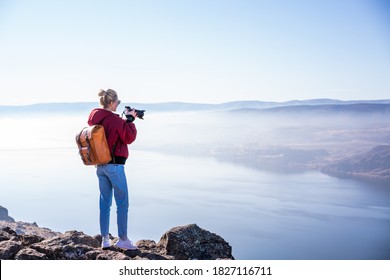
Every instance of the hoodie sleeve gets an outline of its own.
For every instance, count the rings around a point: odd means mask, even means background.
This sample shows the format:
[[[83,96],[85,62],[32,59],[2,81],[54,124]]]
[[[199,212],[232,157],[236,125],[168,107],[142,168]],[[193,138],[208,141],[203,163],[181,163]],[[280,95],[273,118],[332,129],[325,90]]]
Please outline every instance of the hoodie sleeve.
[[[121,141],[126,144],[130,144],[134,142],[136,138],[137,134],[137,130],[135,124],[130,122],[126,122],[125,120],[122,120],[122,124],[121,128],[118,132],[118,135]]]

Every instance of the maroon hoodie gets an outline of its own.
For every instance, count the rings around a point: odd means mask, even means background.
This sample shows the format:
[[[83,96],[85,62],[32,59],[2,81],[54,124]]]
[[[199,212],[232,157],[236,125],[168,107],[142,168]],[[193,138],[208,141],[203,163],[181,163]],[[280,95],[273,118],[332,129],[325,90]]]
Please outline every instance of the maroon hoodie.
[[[88,123],[90,126],[99,124],[103,125],[107,139],[108,145],[111,151],[115,145],[114,156],[118,157],[122,157],[127,159],[129,154],[127,145],[135,141],[137,133],[135,125],[131,122],[127,122],[116,114],[110,111],[101,108],[93,109],[88,118]]]

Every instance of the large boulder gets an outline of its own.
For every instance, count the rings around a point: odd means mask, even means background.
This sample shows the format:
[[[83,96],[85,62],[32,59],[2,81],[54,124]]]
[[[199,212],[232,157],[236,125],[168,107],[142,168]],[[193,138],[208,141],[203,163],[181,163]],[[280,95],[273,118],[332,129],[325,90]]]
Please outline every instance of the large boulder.
[[[163,249],[160,251],[166,255],[172,255],[175,259],[182,260],[194,259],[203,260],[226,259],[233,259],[231,246],[221,237],[215,234],[201,228],[195,224],[191,224],[189,225],[176,227],[171,229],[162,236],[157,246]]]
[[[18,252],[19,252],[22,247],[22,245],[20,242],[9,240],[1,242],[0,243],[0,259],[13,259]]]

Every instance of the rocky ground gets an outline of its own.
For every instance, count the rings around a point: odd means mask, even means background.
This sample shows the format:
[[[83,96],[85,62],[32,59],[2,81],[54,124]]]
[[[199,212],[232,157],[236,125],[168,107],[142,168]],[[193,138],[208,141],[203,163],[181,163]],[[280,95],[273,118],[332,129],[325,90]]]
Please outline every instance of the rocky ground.
[[[221,237],[216,234],[201,228],[195,224],[176,227],[164,233],[159,242],[151,240],[139,240],[136,244],[139,250],[123,250],[114,246],[104,250],[100,248],[101,242],[101,236],[99,235],[93,237],[78,231],[68,231],[64,233],[57,233],[45,228],[40,228],[34,224],[18,222],[8,222],[0,221],[0,259],[7,260],[125,260],[183,260],[196,259],[203,260],[226,259],[234,259],[231,246]],[[113,245],[117,238],[111,237]]]
[[[30,223],[18,221],[12,221],[14,222],[0,220],[0,228],[9,228],[16,232],[16,234],[21,235],[35,235],[45,239],[55,237],[59,235],[61,233],[52,231],[51,229],[40,227],[34,222],[35,223]]]

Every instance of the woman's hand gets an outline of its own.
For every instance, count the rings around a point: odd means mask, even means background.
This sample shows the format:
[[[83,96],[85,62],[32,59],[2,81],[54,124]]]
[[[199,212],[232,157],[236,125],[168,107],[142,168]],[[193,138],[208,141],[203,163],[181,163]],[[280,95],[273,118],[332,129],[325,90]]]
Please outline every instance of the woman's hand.
[[[126,108],[126,112],[125,113],[126,115],[130,115],[134,117],[135,119],[137,117],[137,113],[136,113],[135,109],[130,110]]]

